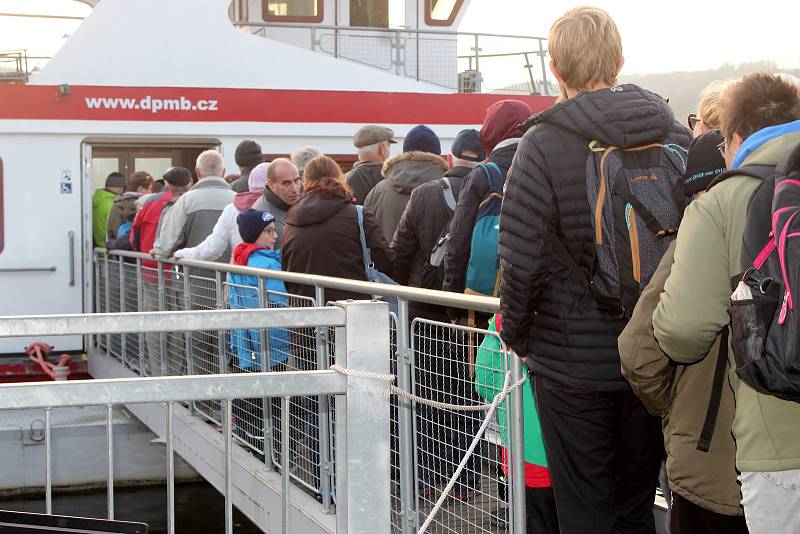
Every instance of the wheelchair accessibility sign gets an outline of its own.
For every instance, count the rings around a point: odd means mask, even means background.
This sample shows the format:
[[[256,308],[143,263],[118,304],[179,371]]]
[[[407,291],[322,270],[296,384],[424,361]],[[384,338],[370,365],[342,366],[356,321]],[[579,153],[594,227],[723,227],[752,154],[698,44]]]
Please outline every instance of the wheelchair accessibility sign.
[[[64,181],[60,182],[60,193],[63,194],[72,194],[72,185],[73,185],[71,181]]]

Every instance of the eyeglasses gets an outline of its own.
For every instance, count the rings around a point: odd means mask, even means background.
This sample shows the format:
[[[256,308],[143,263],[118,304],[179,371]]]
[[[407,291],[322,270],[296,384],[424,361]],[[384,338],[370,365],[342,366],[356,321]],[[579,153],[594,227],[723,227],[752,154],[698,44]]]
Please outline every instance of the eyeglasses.
[[[722,142],[717,145],[717,148],[722,157],[725,158],[726,151],[727,149],[727,145],[726,141],[723,140]]]
[[[692,113],[688,115],[688,119],[687,120],[690,130],[694,130],[697,124],[703,121],[702,120],[696,113]]]
[[[262,231],[270,235],[276,235],[277,237],[277,230],[274,228],[266,228]]]

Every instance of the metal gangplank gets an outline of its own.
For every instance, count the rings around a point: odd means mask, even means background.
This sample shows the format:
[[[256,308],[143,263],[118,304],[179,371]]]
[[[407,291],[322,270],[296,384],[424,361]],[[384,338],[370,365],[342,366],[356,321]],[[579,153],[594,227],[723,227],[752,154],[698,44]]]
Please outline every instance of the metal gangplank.
[[[174,533],[174,453],[184,458],[225,496],[225,533],[233,532],[232,508],[237,507],[266,532],[385,532],[389,530],[389,486],[374,488],[374,479],[389,479],[389,400],[388,361],[374,356],[389,351],[389,312],[385,302],[348,302],[328,307],[239,310],[145,312],[54,316],[6,317],[0,321],[0,337],[90,334],[96,336],[151,332],[195,331],[210,327],[224,329],[240,328],[271,329],[318,325],[334,329],[337,340],[335,354],[341,370],[242,373],[199,376],[125,377],[131,370],[111,365],[107,357],[93,351],[94,370],[102,374],[117,374],[113,379],[4,385],[0,397],[0,409],[44,409],[45,416],[46,511],[52,514],[51,410],[78,406],[107,405],[110,422],[113,406],[125,406],[140,418],[167,445],[168,531]],[[336,448],[332,458],[337,474],[337,515],[316,514],[301,492],[292,492],[287,469],[280,476],[233,443],[232,409],[238,397],[277,399],[287,414],[291,398],[305,395],[331,395],[337,411]],[[223,410],[222,434],[190,414],[194,402],[219,401]],[[114,518],[114,468],[113,425],[107,425],[108,517]],[[283,439],[287,450],[289,441],[288,421],[285,417]],[[345,374],[342,370],[371,374],[366,377]]]
[[[388,328],[389,347],[374,349],[374,355],[391,371],[398,394],[391,397],[390,477],[372,479],[371,485],[390,486],[390,533],[416,534],[427,520],[430,532],[507,533],[524,531],[524,467],[522,461],[522,417],[512,415],[521,409],[521,388],[513,388],[478,443],[457,484],[442,498],[447,483],[486,416],[488,399],[475,394],[475,378],[489,371],[512,375],[514,383],[522,377],[522,365],[494,332],[421,318],[418,309],[423,305],[447,306],[491,314],[499,307],[496,299],[191,260],[158,259],[138,253],[97,249],[94,257],[95,309],[102,313],[166,311],[280,309],[285,306],[310,310],[331,304],[325,296],[333,290],[383,297],[392,302]],[[266,532],[274,532],[282,501],[284,476],[289,472],[291,532],[334,532],[340,509],[340,474],[333,461],[338,445],[339,412],[329,395],[293,397],[290,408],[244,396],[233,401],[233,499],[236,506]],[[142,330],[101,334],[88,338],[90,372],[96,377],[244,374],[262,369],[260,364],[252,366],[242,358],[242,346],[253,348],[259,362],[269,362],[270,370],[280,372],[326,370],[340,363],[337,331],[308,319],[303,327],[263,329],[226,328],[206,323],[200,331],[166,330],[156,333]],[[223,487],[222,438],[224,407],[218,402],[195,401],[184,406],[175,405],[175,447],[179,454],[218,489]],[[131,405],[129,410],[161,436],[164,417],[159,408]],[[498,347],[496,369],[476,360],[478,347],[484,338],[493,337]],[[369,326],[355,325],[366,341],[378,339],[378,330]],[[255,332],[270,343],[248,346]],[[277,280],[286,283],[294,292],[266,283]],[[441,499],[439,512],[431,513]]]

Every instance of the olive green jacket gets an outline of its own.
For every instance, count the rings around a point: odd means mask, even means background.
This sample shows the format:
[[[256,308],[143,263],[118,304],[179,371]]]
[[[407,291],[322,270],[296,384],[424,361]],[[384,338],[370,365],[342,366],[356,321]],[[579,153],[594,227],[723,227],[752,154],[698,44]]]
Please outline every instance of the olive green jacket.
[[[678,235],[674,265],[653,317],[654,334],[664,352],[677,362],[690,364],[699,361],[708,353],[718,334],[729,322],[731,278],[744,271],[741,264],[742,238],[747,217],[748,202],[760,183],[758,179],[737,175],[722,182],[688,206]],[[736,463],[739,470],[745,472],[764,472],[800,469],[800,403],[785,401],[773,396],[761,394],[739,380],[733,371],[729,375],[736,403],[733,431],[737,446]],[[800,141],[800,131],[772,139],[754,150],[741,165],[776,165],[794,144]],[[734,368],[733,351],[729,350],[730,365]]]
[[[706,452],[696,449],[703,428],[712,391],[716,365],[719,355],[719,337],[714,343],[709,353],[699,361],[691,365],[675,364],[661,350],[653,335],[652,316],[673,265],[675,246],[673,241],[637,303],[630,321],[618,340],[622,374],[650,413],[662,417],[667,472],[670,488],[684,498],[707,510],[724,515],[743,515],[740,490],[735,465],[736,446],[731,431],[734,415],[734,394],[728,382],[724,385],[710,446]]]

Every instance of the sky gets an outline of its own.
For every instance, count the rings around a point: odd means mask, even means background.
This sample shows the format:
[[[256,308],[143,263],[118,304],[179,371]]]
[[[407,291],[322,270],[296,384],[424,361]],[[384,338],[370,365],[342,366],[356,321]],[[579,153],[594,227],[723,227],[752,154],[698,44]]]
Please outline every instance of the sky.
[[[786,68],[800,68],[800,47],[797,43],[797,22],[800,18],[800,3],[795,0],[724,1],[692,0],[672,0],[668,2],[621,0],[596,0],[592,3],[610,12],[615,19],[622,35],[625,60],[624,74],[666,72],[677,70],[699,70],[718,67],[727,62],[733,64],[761,60],[771,60]],[[582,3],[552,0],[543,3],[530,0],[472,0],[460,27],[462,31],[546,36],[551,22],[566,10]],[[52,56],[80,21],[29,19],[0,17],[0,50],[26,48],[30,56]],[[89,7],[73,0],[0,0],[0,13],[15,12],[56,14],[85,16],[91,11]]]

